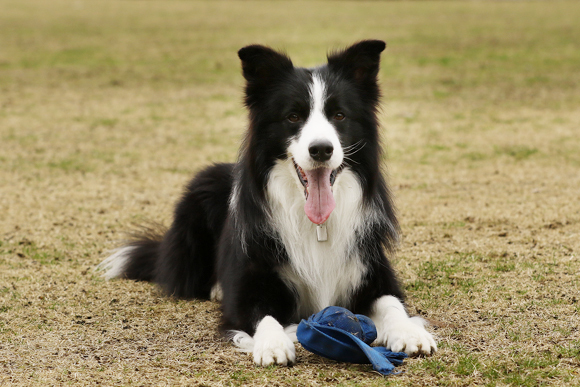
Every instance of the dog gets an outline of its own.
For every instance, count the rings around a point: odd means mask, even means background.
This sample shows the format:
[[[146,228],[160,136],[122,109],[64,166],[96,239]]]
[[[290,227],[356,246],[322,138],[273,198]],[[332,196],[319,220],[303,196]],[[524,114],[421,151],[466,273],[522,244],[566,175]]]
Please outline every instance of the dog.
[[[317,68],[295,67],[287,55],[261,45],[249,45],[238,51],[245,83],[245,105],[249,112],[249,126],[236,163],[213,165],[198,173],[190,183],[175,208],[173,223],[163,235],[146,234],[118,249],[101,264],[107,278],[122,278],[156,282],[169,295],[181,298],[211,299],[221,301],[222,311],[221,331],[229,335],[237,346],[252,353],[256,365],[287,365],[295,362],[295,323],[329,305],[343,306],[356,313],[370,316],[378,330],[377,344],[412,355],[427,355],[436,351],[437,346],[423,319],[409,316],[402,302],[404,294],[388,259],[394,252],[398,240],[399,228],[390,191],[381,171],[381,150],[377,115],[380,93],[377,77],[385,42],[378,40],[365,40],[329,55],[327,63]]]

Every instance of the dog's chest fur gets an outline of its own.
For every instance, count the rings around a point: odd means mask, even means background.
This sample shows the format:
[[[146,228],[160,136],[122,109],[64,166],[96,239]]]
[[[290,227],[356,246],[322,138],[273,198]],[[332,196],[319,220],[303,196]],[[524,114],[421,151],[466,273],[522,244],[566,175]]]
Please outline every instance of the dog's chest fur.
[[[349,307],[348,302],[353,291],[358,288],[367,270],[361,261],[356,238],[364,233],[364,215],[362,209],[362,190],[357,178],[349,169],[345,169],[337,176],[333,189],[336,205],[335,209],[325,224],[327,228],[328,240],[323,242],[318,241],[315,225],[305,216],[303,187],[299,185],[294,167],[290,159],[277,163],[271,171],[267,186],[267,193],[273,230],[284,246],[289,257],[289,262],[278,271],[282,278],[298,294],[298,318],[304,318],[330,305],[336,305]]]

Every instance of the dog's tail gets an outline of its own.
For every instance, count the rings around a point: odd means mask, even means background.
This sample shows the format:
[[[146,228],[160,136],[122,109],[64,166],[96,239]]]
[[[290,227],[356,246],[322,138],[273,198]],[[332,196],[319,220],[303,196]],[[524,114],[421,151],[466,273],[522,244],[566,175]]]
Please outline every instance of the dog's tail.
[[[102,262],[97,266],[97,270],[103,272],[103,277],[107,279],[119,278],[123,278],[141,281],[155,281],[155,269],[164,232],[159,225],[154,225],[149,227],[141,227],[140,231],[132,235],[130,242],[112,251],[110,255]]]
[[[124,278],[158,283],[168,295],[186,299],[193,298],[209,299],[212,289],[216,283],[216,277],[214,272],[218,243],[227,215],[229,198],[232,187],[233,164],[216,164],[199,173],[190,183],[181,199],[176,206],[174,220],[168,231],[162,230],[158,226],[146,227],[126,245],[116,250],[98,266],[104,271],[104,278]]]
[[[141,232],[134,233],[129,241],[123,246],[111,251],[110,255],[97,266],[97,270],[103,272],[103,277],[109,280],[116,278],[153,282],[161,286],[167,295],[188,299],[194,298],[209,299],[211,291],[215,281],[213,270],[215,264],[214,249],[214,237],[203,227],[179,226],[179,222],[174,222],[173,226],[167,232],[161,232],[159,227],[154,229],[142,228]],[[199,220],[195,215],[187,218]]]
[[[126,244],[112,251],[109,256],[96,267],[97,271],[101,271],[104,278],[108,280],[116,278],[153,282],[161,286],[167,295],[186,299],[198,298],[203,299],[210,299],[212,287],[216,288],[213,292],[220,292],[215,285],[214,267],[215,263],[215,240],[204,224],[204,220],[199,211],[181,217],[187,220],[188,224],[183,224],[183,219],[178,219],[169,230],[163,232],[161,226],[151,227],[140,227],[141,230],[133,233]]]

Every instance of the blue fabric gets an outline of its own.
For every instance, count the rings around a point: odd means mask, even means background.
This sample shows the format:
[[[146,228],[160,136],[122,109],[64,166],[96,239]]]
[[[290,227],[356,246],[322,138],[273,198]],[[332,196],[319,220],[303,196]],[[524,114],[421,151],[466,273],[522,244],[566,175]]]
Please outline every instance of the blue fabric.
[[[370,345],[377,337],[376,327],[370,318],[362,315],[356,315],[344,308],[334,306],[330,306],[311,316],[306,320],[302,320],[297,329],[297,338],[305,349],[318,355],[338,361],[362,364],[371,363],[374,369],[382,374],[387,375],[392,373],[395,367],[402,364],[406,354],[402,352],[395,353],[383,347],[370,347]]]

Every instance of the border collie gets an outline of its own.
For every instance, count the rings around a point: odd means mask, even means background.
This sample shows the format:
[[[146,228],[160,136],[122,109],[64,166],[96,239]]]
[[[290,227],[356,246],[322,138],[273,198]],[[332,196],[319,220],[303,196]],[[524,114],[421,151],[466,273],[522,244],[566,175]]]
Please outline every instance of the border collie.
[[[249,111],[249,127],[236,164],[216,164],[202,171],[190,182],[175,209],[173,223],[165,235],[145,235],[118,249],[101,264],[107,278],[117,277],[156,282],[169,296],[221,300],[223,315],[220,330],[230,335],[237,346],[252,352],[257,365],[288,364],[295,362],[295,323],[329,305],[343,306],[356,313],[370,316],[377,326],[378,337],[375,343],[410,355],[429,354],[436,351],[436,343],[420,317],[409,317],[402,303],[403,293],[387,257],[394,253],[399,229],[390,193],[381,171],[381,153],[377,115],[380,92],[377,80],[381,52],[385,49],[385,42],[367,39],[330,55],[326,65],[314,68],[295,67],[286,55],[260,45],[250,45],[239,50],[245,81],[245,104]]]

